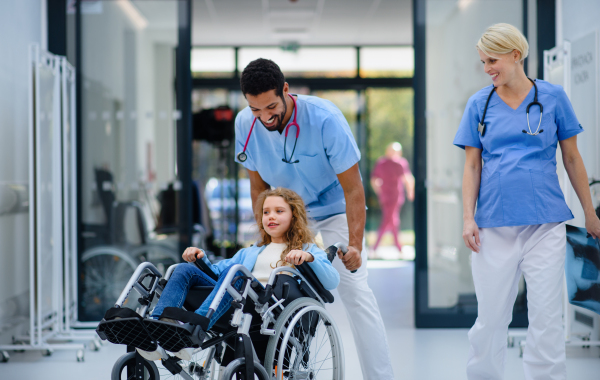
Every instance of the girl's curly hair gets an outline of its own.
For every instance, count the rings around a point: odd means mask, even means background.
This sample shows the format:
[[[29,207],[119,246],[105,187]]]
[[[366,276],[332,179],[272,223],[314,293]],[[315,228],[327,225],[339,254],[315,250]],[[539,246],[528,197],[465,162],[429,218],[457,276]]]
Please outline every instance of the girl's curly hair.
[[[267,245],[271,243],[271,237],[264,228],[262,221],[263,206],[267,197],[281,197],[290,206],[292,213],[292,217],[290,227],[285,235],[287,242],[287,246],[282,253],[280,259],[275,266],[278,266],[281,261],[286,266],[285,257],[292,250],[302,250],[303,244],[314,243],[314,236],[308,225],[308,219],[304,203],[301,197],[296,193],[289,189],[278,187],[279,188],[264,190],[257,198],[255,210],[255,219],[259,230],[260,240],[257,246]]]

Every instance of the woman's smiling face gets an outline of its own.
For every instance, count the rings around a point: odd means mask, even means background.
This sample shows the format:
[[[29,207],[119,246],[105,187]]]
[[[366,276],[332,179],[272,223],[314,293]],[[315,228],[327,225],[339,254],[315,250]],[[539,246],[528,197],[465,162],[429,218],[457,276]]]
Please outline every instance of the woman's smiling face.
[[[290,206],[281,196],[270,196],[265,199],[263,206],[262,222],[264,230],[270,235],[273,243],[286,243],[285,235],[290,227],[293,214]]]
[[[479,56],[484,66],[484,72],[490,76],[493,82],[495,87],[499,87],[508,83],[515,77],[519,63],[515,63],[520,54],[516,51],[506,54],[501,54],[491,57],[487,55],[478,49]]]

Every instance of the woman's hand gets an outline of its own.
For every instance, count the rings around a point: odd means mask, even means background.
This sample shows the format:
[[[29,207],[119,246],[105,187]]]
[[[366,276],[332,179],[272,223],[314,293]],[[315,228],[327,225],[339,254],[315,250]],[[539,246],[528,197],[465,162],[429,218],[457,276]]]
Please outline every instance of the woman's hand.
[[[598,217],[595,213],[591,213],[590,215],[586,215],[586,221],[585,225],[587,232],[597,239],[600,239],[600,221]]]
[[[479,230],[478,226],[474,220],[475,219],[464,220],[463,231],[463,239],[467,248],[473,251],[478,253],[481,245],[479,235]]]
[[[304,251],[298,250],[292,250],[285,256],[285,261],[291,264],[295,265],[299,265],[303,263],[304,262],[310,262],[314,261],[314,257],[309,253]]]
[[[185,261],[190,262],[195,262],[197,258],[198,259],[202,259],[204,256],[204,251],[198,248],[194,247],[189,247],[183,252],[182,257]]]

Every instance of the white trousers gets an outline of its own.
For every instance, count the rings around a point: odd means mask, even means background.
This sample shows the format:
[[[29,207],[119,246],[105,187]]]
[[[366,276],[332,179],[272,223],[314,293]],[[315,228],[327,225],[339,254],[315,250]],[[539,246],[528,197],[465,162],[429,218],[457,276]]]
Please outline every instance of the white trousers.
[[[481,244],[480,253],[472,252],[472,271],[478,304],[478,318],[468,334],[471,347],[467,367],[468,380],[498,380],[503,378],[506,355],[508,326],[512,318],[513,307],[518,291],[518,283],[523,272],[527,288],[527,298],[529,325],[523,359],[524,372],[526,380],[566,380],[565,343],[562,325],[562,292],[564,277],[564,264],[566,248],[566,232],[565,223],[551,223],[547,224],[511,227],[483,228],[479,229]]]
[[[339,258],[334,259],[333,265],[340,274],[340,284],[337,288],[347,313],[357,350],[364,380],[390,380],[394,379],[385,329],[375,297],[367,282],[368,277],[366,245],[363,238],[362,264],[355,274],[347,270]],[[315,235],[320,232],[324,242],[325,248],[338,242],[349,244],[349,233],[346,214],[340,214],[321,221],[313,221],[310,227]]]

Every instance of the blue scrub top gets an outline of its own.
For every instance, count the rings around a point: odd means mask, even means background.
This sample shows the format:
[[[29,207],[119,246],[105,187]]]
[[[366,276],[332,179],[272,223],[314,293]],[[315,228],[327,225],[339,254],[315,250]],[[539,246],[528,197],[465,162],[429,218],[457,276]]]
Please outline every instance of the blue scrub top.
[[[513,111],[495,92],[491,97],[485,118],[486,130],[484,137],[477,130],[488,95],[492,89],[492,85],[482,89],[469,99],[453,144],[463,149],[467,146],[482,149],[483,166],[475,220],[480,228],[542,224],[570,220],[573,216],[564,199],[556,171],[556,149],[559,140],[564,140],[583,132],[568,98],[561,86],[551,84],[542,80],[536,80],[538,91],[538,101],[543,105],[543,114],[540,130],[545,130],[535,137],[522,132],[527,129],[526,106],[533,101],[535,90],[533,86],[525,99],[517,109]],[[540,119],[539,107],[531,106],[529,115],[531,131],[535,132]]]
[[[258,172],[264,181],[274,187],[290,188],[300,195],[305,202],[309,217],[319,220],[346,212],[346,204],[343,190],[336,175],[346,171],[360,160],[361,155],[346,119],[341,112],[332,102],[314,96],[298,95],[296,101],[297,122],[301,128],[296,148],[291,161],[299,160],[298,164],[290,164],[283,162],[284,154],[285,128],[281,134],[277,131],[270,132],[257,120],[249,140],[246,152],[248,159],[241,163],[237,158],[238,153],[243,151],[254,118],[249,106],[239,112],[235,120],[236,160],[249,170]],[[296,128],[291,126],[288,133],[286,153],[288,161],[293,150],[296,134]]]

